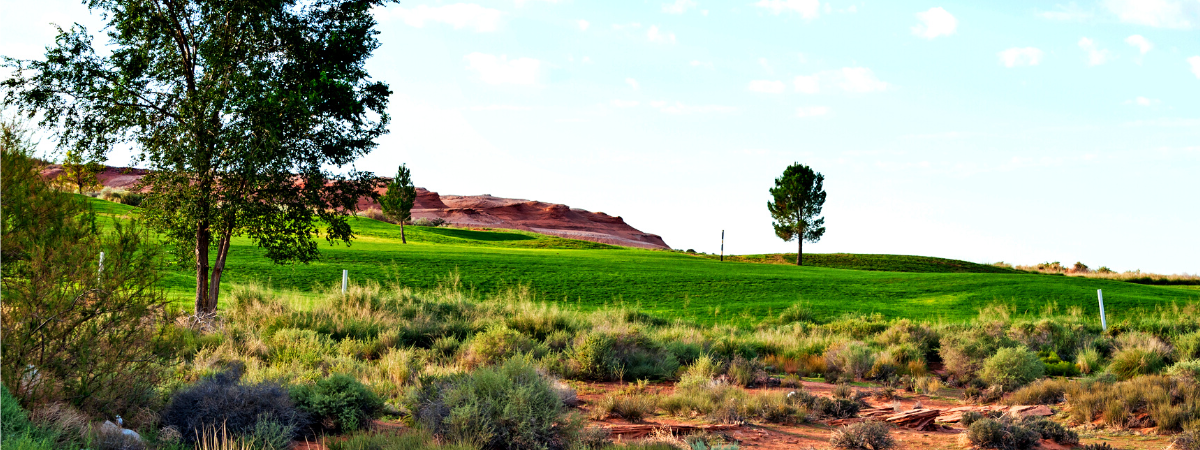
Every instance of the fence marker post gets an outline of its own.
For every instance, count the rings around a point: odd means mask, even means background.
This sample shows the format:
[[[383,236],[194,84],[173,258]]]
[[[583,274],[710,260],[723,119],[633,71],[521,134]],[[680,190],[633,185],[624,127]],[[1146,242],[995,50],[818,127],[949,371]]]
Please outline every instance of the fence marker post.
[[[105,252],[100,252],[99,254],[98,275],[97,273],[98,282],[100,281],[102,273],[104,268],[104,264]]]
[[[1107,329],[1105,314],[1104,305],[1103,301],[1102,290],[1098,289],[1097,292],[1099,303],[1101,323],[1102,323],[1102,329],[1106,331]]]
[[[721,252],[720,261],[724,262],[723,261],[723,257],[724,239],[725,230],[722,230],[721,237],[721,248],[720,246]]]
[[[348,270],[344,269],[343,271],[342,286],[342,294],[346,294],[347,290],[348,280]]]

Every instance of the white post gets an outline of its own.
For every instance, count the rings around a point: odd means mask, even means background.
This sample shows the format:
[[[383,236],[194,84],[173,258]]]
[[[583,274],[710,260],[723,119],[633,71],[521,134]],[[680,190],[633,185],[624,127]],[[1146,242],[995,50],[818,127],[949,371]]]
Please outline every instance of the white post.
[[[1102,323],[1102,329],[1106,331],[1107,329],[1105,314],[1104,305],[1103,301],[1102,290],[1098,289],[1097,292],[1099,303],[1101,323]]]
[[[344,269],[343,271],[342,286],[342,294],[346,294],[347,290],[348,280],[348,270]]]
[[[98,273],[97,277],[99,282],[104,268],[104,261],[105,253],[100,251],[99,256]]]

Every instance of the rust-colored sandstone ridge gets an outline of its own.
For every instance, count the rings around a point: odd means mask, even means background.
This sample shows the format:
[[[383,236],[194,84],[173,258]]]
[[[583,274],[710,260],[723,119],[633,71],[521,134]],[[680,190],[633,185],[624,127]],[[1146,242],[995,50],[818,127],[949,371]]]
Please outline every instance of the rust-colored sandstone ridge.
[[[622,246],[655,249],[670,249],[660,236],[642,232],[625,223],[621,217],[569,207],[565,205],[520,199],[501,198],[488,195],[467,196],[451,195],[441,195],[423,188],[417,188],[417,198],[412,212],[414,218],[442,218],[454,226],[516,229],[569,238]],[[147,171],[139,169],[130,169],[107,167],[98,177],[102,185],[117,189],[131,189]],[[42,172],[45,177],[56,177],[62,170],[56,165],[52,165]],[[360,209],[378,208],[378,203],[364,198],[359,204]]]

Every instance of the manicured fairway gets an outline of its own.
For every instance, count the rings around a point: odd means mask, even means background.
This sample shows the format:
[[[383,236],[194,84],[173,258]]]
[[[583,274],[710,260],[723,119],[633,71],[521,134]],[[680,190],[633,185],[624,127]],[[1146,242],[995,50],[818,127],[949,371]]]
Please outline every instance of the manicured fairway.
[[[802,301],[820,316],[829,317],[849,312],[880,313],[886,316],[959,321],[975,316],[979,308],[993,302],[1015,305],[1019,311],[1040,311],[1053,302],[1062,310],[1076,305],[1089,314],[1096,314],[1096,289],[1103,289],[1110,320],[1116,320],[1137,310],[1200,300],[1200,291],[1102,280],[1019,273],[943,273],[948,260],[901,256],[845,255],[824,258],[828,261],[846,260],[851,267],[872,268],[873,264],[903,270],[932,270],[936,273],[838,269],[743,262],[721,262],[701,256],[662,251],[628,249],[521,232],[407,227],[409,244],[400,244],[398,226],[360,218],[353,225],[360,238],[351,246],[322,244],[322,260],[308,265],[274,265],[247,239],[237,239],[232,247],[224,285],[255,280],[276,288],[310,293],[340,283],[341,269],[349,269],[352,282],[396,283],[417,288],[431,288],[456,271],[464,284],[484,295],[523,285],[529,286],[541,300],[565,303],[585,309],[622,305],[665,318],[681,318],[702,323],[735,323],[748,326]],[[163,282],[170,293],[183,301],[192,294],[194,275],[182,271],[170,273]],[[96,201],[102,214],[137,214],[127,207]],[[970,263],[952,264],[970,269]]]

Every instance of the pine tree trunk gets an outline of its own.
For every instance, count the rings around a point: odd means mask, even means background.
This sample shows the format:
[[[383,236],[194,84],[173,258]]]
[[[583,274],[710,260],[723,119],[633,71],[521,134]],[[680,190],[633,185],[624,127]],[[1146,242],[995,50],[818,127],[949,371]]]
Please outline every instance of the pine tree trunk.
[[[402,219],[400,222],[402,240],[402,244],[406,244],[406,241],[404,227],[404,222]]]
[[[803,239],[797,239],[798,241],[798,249],[797,260],[796,264],[799,266],[803,265],[802,264],[803,244]]]

